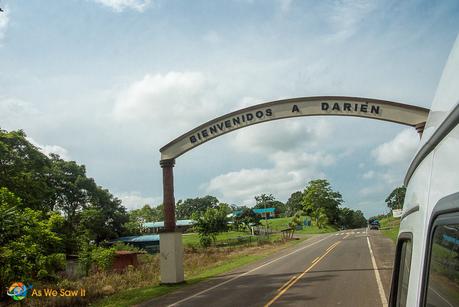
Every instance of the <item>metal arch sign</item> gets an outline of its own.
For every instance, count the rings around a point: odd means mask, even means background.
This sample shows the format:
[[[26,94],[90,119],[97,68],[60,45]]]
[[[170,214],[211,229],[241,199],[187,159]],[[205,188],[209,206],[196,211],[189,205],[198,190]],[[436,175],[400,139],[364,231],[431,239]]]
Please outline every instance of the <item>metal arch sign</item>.
[[[305,97],[274,101],[256,105],[235,111],[214,119],[195,128],[177,138],[160,149],[161,155],[161,161],[171,160],[176,158],[188,151],[210,140],[232,131],[252,125],[268,121],[301,116],[350,116],[368,118],[392,122],[415,127],[426,122],[429,113],[429,109],[411,105],[388,101],[368,98],[322,96],[320,97]]]

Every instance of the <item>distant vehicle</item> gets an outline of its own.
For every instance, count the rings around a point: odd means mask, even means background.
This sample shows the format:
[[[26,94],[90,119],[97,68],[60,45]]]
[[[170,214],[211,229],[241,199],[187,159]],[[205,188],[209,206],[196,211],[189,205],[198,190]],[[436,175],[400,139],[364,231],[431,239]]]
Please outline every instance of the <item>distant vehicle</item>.
[[[372,230],[379,230],[380,227],[379,222],[372,222],[371,224],[370,222],[369,229]]]
[[[459,306],[459,126],[459,36],[458,36],[443,72],[421,140],[420,147],[412,161],[405,178],[406,192],[397,243],[390,297],[389,306]]]

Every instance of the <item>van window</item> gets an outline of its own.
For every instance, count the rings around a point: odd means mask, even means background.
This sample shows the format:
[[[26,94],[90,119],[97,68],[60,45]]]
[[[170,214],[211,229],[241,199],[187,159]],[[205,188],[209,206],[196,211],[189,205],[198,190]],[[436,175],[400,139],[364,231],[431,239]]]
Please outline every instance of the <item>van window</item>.
[[[400,250],[400,263],[398,269],[398,273],[397,292],[397,297],[395,306],[400,307],[405,307],[406,305],[408,290],[408,284],[409,280],[411,263],[412,251],[412,240],[405,239],[401,241]]]
[[[452,224],[439,225],[434,228],[430,253],[430,263],[429,261],[426,300],[426,306],[435,306],[444,307],[459,306],[459,223],[450,223]]]

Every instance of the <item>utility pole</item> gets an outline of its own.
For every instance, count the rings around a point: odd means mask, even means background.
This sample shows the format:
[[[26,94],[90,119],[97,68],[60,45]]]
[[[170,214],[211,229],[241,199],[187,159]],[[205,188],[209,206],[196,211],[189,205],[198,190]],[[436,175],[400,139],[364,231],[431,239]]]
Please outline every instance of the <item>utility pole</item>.
[[[269,234],[268,233],[268,225],[267,218],[266,203],[266,199],[262,200],[264,201],[264,205],[265,213],[264,211],[265,219],[265,235]]]

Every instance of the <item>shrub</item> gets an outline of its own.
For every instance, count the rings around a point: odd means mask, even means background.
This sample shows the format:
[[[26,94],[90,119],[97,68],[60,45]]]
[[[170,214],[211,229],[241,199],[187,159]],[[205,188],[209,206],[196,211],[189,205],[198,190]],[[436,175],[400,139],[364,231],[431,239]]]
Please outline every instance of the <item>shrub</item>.
[[[100,269],[105,270],[103,271],[109,270],[112,266],[115,255],[115,249],[113,248],[95,247],[91,252],[91,258],[93,263]]]

